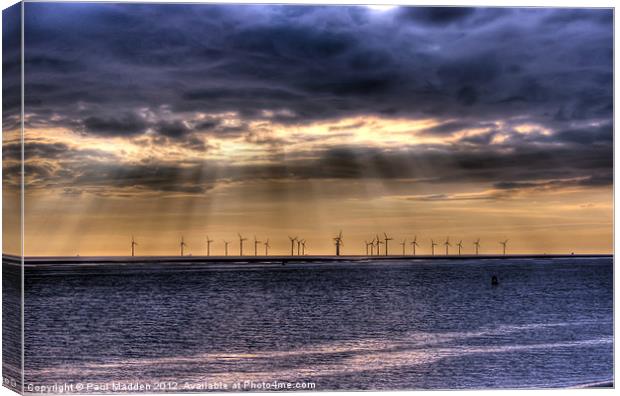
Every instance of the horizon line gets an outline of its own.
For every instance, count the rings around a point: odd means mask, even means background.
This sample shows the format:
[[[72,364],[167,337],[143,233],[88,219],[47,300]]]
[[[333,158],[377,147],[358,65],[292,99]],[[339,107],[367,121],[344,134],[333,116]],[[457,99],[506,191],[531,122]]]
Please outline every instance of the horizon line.
[[[296,260],[305,259],[326,259],[324,260],[343,259],[463,259],[486,258],[549,258],[592,257],[613,257],[615,253],[533,253],[511,254],[470,254],[428,255],[424,254],[416,255],[407,255],[397,254],[391,255],[363,255],[358,254],[344,255],[272,255],[230,255],[226,256],[212,255],[208,256],[204,255],[189,255],[185,256],[175,255],[142,255],[138,256],[118,255],[101,256],[95,255],[77,255],[73,256],[59,255],[48,255],[26,256],[15,255],[7,253],[2,253],[3,259],[22,259],[26,260],[49,259],[71,259],[75,260],[96,259],[124,259],[136,261],[142,259],[165,259],[188,260],[241,260],[292,259]]]

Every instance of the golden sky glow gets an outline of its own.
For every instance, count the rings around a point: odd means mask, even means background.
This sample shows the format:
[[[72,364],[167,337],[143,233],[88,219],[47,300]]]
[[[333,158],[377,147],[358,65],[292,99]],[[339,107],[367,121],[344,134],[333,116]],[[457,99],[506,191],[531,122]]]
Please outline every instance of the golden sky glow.
[[[140,245],[137,251],[144,254],[173,255],[178,254],[178,242],[183,235],[192,255],[205,254],[205,236],[215,239],[212,254],[223,254],[224,240],[232,241],[231,252],[238,252],[237,232],[251,239],[255,234],[260,241],[270,240],[273,254],[287,254],[290,245],[287,236],[298,236],[308,241],[308,254],[327,254],[333,252],[331,239],[342,227],[345,241],[343,252],[351,254],[363,254],[363,242],[385,231],[395,238],[392,252],[401,252],[396,242],[406,237],[410,242],[416,234],[423,246],[417,251],[430,253],[430,237],[442,242],[449,235],[454,243],[462,238],[468,252],[472,250],[471,242],[478,237],[482,238],[482,252],[495,253],[499,251],[498,240],[510,238],[510,252],[519,253],[580,253],[609,252],[612,242],[610,192],[604,189],[585,192],[579,191],[556,194],[534,193],[515,199],[486,202],[482,201],[426,202],[412,201],[401,195],[377,197],[365,196],[368,191],[400,190],[402,186],[373,182],[343,183],[329,180],[319,182],[293,182],[275,186],[268,183],[224,186],[217,188],[204,198],[187,197],[151,199],[147,198],[50,197],[38,199],[34,194],[27,201],[26,252],[31,255],[55,254],[50,245],[64,254],[124,255],[128,253],[130,236],[134,234]],[[348,190],[348,194],[339,194],[341,188]],[[251,251],[247,242],[246,252]]]
[[[333,253],[332,238],[341,228],[344,232],[344,253],[361,254],[365,252],[364,241],[384,232],[395,238],[390,249],[394,254],[402,252],[400,241],[417,236],[421,244],[419,253],[430,253],[430,239],[443,242],[448,235],[453,243],[464,240],[464,253],[473,251],[472,241],[481,237],[483,253],[500,252],[499,240],[510,238],[509,252],[518,253],[580,253],[609,252],[611,248],[611,188],[598,188],[541,186],[511,191],[494,188],[492,184],[478,182],[437,184],[433,180],[358,178],[285,179],[267,178],[235,180],[227,177],[217,181],[204,193],[148,191],[139,186],[72,186],[60,181],[45,188],[26,189],[26,254],[31,255],[123,255],[128,253],[130,236],[134,235],[139,244],[138,253],[152,255],[173,255],[178,253],[178,243],[182,235],[188,244],[187,253],[197,255],[206,254],[206,235],[215,240],[211,254],[224,254],[224,240],[231,241],[230,254],[238,254],[238,232],[249,239],[270,240],[272,254],[285,254],[290,250],[289,235],[306,239],[309,254]],[[271,146],[253,143],[242,137],[230,139],[209,139],[209,149],[205,154],[181,147],[153,145],[147,136],[134,139],[89,137],[61,129],[28,129],[26,141],[65,145],[88,153],[63,165],[58,160],[34,158],[29,161],[58,170],[80,160],[89,161],[90,167],[118,160],[129,165],[142,162],[158,164],[207,160],[224,161],[233,166],[268,164],[278,160]],[[427,138],[420,132],[439,124],[432,120],[393,120],[374,117],[359,117],[301,126],[272,125],[266,120],[249,127],[256,134],[286,142],[275,151],[296,158],[312,158],[331,145],[353,144],[390,150],[427,144],[450,145],[451,141],[481,133],[477,130],[465,130],[448,139]],[[517,133],[537,130],[533,125],[522,125]],[[254,251],[251,241],[245,244],[246,253]],[[102,154],[88,154],[89,149]],[[258,251],[264,252],[262,242]]]

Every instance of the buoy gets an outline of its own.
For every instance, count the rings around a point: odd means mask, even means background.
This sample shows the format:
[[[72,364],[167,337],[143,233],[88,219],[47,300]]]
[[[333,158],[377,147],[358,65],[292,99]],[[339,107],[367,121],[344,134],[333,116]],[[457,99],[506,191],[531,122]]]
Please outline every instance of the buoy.
[[[497,276],[493,275],[491,280],[491,284],[494,286],[497,286],[499,283]]]

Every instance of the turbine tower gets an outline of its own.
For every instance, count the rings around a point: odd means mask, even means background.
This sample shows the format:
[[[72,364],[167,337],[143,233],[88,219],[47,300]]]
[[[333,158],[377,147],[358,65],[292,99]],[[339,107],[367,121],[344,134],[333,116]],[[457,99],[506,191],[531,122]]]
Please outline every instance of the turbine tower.
[[[385,233],[384,232],[385,249],[385,254],[387,257],[388,253],[388,242],[391,240],[393,240],[393,238],[387,237],[389,236]]]
[[[449,247],[451,247],[452,246],[449,241],[449,237],[448,236],[444,244],[445,246],[446,251],[446,255],[450,254],[449,253]]]
[[[462,245],[462,241],[461,239],[457,245],[458,247],[458,254],[460,257],[461,253],[461,250],[463,246]]]
[[[366,240],[365,240],[366,256],[370,255],[369,254],[369,248],[370,244],[373,244],[374,246],[374,241],[370,242],[370,243]]]
[[[400,244],[402,247],[402,254],[403,256],[407,253],[405,252],[406,246],[406,239],[404,239]]]
[[[386,243],[382,242],[378,236],[377,234],[376,236],[376,240],[377,250],[376,255],[380,255],[380,245],[381,245]]]
[[[479,254],[480,242],[480,238],[479,238],[473,243],[475,246],[475,254],[477,255]]]
[[[135,242],[134,237],[132,234],[131,245],[131,255],[132,257],[135,256],[135,246],[139,245]]]
[[[180,250],[181,256],[184,256],[184,249],[187,245],[184,241],[183,235],[181,238],[180,246]]]
[[[340,256],[340,248],[343,244],[342,237],[342,231],[340,231],[339,235],[333,239],[335,243],[336,249],[336,256]]]
[[[265,248],[265,256],[268,256],[268,250],[270,247],[269,240],[268,238],[264,244]]]
[[[437,247],[437,242],[436,244],[432,238],[431,241],[432,254],[434,257],[434,252],[435,254],[434,249],[436,245]]]
[[[297,242],[297,255],[299,256],[301,252],[301,248],[302,240],[298,239]]]
[[[295,242],[297,239],[297,237],[290,237],[289,235],[289,238],[291,242],[291,256],[294,256],[294,248]]]
[[[239,238],[240,246],[240,256],[243,256],[243,242],[247,240],[247,238],[243,238],[241,234],[238,234]]]
[[[302,251],[302,255],[305,255],[305,249],[306,243],[305,239],[301,241]]]
[[[258,245],[262,242],[257,240],[256,236],[254,236],[254,252],[256,257],[258,254],[258,250],[258,248],[257,250]]]
[[[213,241],[209,239],[208,234],[206,239],[207,247],[207,256],[210,256],[210,246]]]
[[[420,247],[419,246],[419,244],[417,242],[417,236],[418,235],[414,236],[414,240],[411,243],[413,250],[413,254],[415,257],[416,253],[416,246]]]
[[[224,239],[225,247],[225,256],[228,256],[228,246],[230,242],[225,240]]]
[[[372,239],[369,244],[370,248],[370,254],[371,256],[374,255],[375,239]]]
[[[508,241],[508,239],[505,240],[500,242],[499,242],[502,246],[503,244],[503,255],[506,255],[506,248]]]

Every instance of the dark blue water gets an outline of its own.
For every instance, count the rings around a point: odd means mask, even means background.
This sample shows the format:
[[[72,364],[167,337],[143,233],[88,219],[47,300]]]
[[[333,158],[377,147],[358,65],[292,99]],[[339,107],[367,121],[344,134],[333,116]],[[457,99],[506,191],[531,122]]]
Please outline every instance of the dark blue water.
[[[613,380],[613,266],[611,258],[571,258],[538,260],[517,259],[511,260],[420,261],[314,264],[245,268],[241,265],[231,267],[200,264],[119,267],[111,271],[102,265],[58,270],[26,270],[25,348],[25,385],[79,384],[155,384],[169,381],[168,390],[181,391],[197,386],[229,386],[243,381],[313,384],[316,390],[351,389],[421,389],[562,387]],[[491,275],[499,276],[500,286],[491,286]]]

